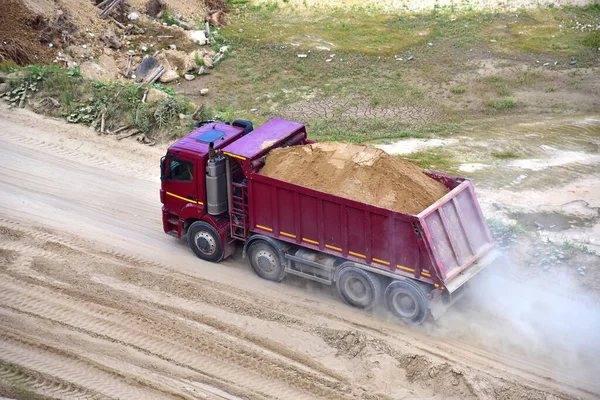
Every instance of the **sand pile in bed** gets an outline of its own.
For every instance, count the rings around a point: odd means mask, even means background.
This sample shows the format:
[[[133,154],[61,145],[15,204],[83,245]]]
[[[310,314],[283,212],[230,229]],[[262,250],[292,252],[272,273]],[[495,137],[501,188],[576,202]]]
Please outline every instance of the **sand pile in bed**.
[[[318,143],[310,145],[289,147],[272,150],[267,157],[265,166],[260,170],[260,174],[345,198],[408,214],[417,214],[449,192],[448,188],[424,174],[420,168],[406,161],[390,155],[379,149],[363,145],[339,143]]]

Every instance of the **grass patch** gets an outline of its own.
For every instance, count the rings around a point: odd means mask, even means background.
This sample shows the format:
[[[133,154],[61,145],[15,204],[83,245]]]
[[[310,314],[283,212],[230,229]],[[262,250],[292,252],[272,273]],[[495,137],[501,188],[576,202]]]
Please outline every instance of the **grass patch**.
[[[595,250],[591,249],[586,245],[577,243],[568,240],[562,243],[562,247],[565,252],[570,258],[578,253],[582,253],[590,255],[594,255],[598,256],[599,255]]]
[[[458,86],[453,87],[450,89],[451,93],[456,94],[462,94],[466,92],[466,88],[464,86],[460,85]]]
[[[519,155],[513,152],[508,151],[505,151],[501,152],[491,152],[491,155],[496,158],[501,159],[514,159],[519,158]]]
[[[488,102],[488,106],[493,109],[497,111],[508,110],[513,108],[516,107],[516,102],[511,98],[505,98],[507,99],[495,100],[491,100]]]
[[[431,150],[414,152],[407,155],[398,156],[401,158],[407,160],[416,165],[422,168],[443,171],[448,171],[452,170],[455,163],[455,157],[450,151],[441,149],[433,149]]]

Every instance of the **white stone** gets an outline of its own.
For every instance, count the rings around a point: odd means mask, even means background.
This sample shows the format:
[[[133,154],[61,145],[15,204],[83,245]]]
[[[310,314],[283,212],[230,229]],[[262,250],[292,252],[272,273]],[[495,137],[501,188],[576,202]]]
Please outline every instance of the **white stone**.
[[[208,38],[207,40],[206,34],[204,30],[197,30],[195,31],[186,31],[189,38],[194,42],[200,45],[204,45],[208,43]]]
[[[204,96],[208,95],[209,91],[209,89],[207,88],[203,88],[205,89],[201,89],[200,93],[203,97]]]

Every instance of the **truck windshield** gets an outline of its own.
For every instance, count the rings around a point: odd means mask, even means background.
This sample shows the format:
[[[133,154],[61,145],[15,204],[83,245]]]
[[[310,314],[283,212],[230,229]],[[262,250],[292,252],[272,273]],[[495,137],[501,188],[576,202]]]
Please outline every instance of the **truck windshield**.
[[[184,181],[193,181],[193,163],[191,162],[175,158],[171,158],[169,164],[169,173],[167,179],[171,180]]]

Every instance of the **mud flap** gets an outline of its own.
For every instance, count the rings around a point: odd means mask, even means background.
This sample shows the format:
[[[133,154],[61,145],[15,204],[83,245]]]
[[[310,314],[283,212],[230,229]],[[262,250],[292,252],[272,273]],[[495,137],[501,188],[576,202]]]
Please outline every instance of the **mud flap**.
[[[431,316],[434,320],[438,319],[461,298],[463,297],[466,292],[468,285],[466,284],[461,286],[461,287],[453,293],[445,292],[439,289],[436,289],[436,295],[431,299],[429,308]]]

